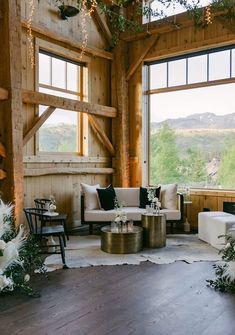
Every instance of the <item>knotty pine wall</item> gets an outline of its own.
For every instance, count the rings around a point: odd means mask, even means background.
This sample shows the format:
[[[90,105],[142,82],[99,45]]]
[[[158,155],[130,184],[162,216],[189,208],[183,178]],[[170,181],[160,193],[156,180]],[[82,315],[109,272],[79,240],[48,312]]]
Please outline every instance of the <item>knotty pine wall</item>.
[[[57,203],[58,211],[69,214],[69,228],[77,226],[80,215],[80,183],[83,182],[90,184],[98,184],[105,186],[111,181],[111,174],[100,174],[98,169],[97,174],[77,174],[65,175],[61,174],[42,176],[24,177],[24,206],[34,206],[33,199],[36,197],[47,197],[51,194],[55,195]],[[72,162],[69,156],[64,155],[56,155],[55,160],[53,164],[54,154],[48,161],[48,155],[37,154],[37,136],[35,136],[24,146],[24,168],[30,169],[60,167],[104,168],[111,167],[111,160],[107,151],[90,128],[85,116],[85,122],[87,129],[87,156],[81,160],[74,158]],[[79,16],[71,18],[67,21],[61,20],[58,16],[58,10],[51,5],[54,1],[44,0],[39,2],[35,1],[35,11],[32,24],[39,25],[48,30],[67,38],[68,40],[73,39],[81,43],[83,39]],[[88,102],[110,106],[110,70],[111,64],[110,60],[103,58],[86,54],[82,60],[88,63]],[[32,90],[37,89],[37,73],[36,68],[31,69],[28,47],[29,42],[26,29],[22,26],[22,89],[27,89]],[[79,60],[80,54],[79,50],[70,46],[38,34],[34,41],[34,45],[48,44],[50,47],[54,47],[55,52],[59,51],[65,54],[72,55],[74,59]],[[106,42],[92,20],[88,19],[87,22],[88,42],[88,46],[105,50],[106,46]],[[37,107],[23,104],[24,122],[24,130],[29,128],[37,112]],[[111,126],[111,120],[107,118],[95,117],[110,138]],[[27,20],[29,13],[28,0],[22,0],[22,21]],[[58,163],[58,156],[62,160]],[[37,66],[37,56],[35,62]]]
[[[235,34],[227,27],[214,20],[213,24],[204,29],[195,28],[193,24],[185,28],[173,29],[169,32],[164,33],[160,33],[158,42],[152,47],[144,59],[144,61],[151,61],[159,59],[200,50],[212,48],[235,43]],[[143,101],[142,96],[142,67],[140,66],[131,78],[129,82],[129,101],[130,125],[136,125],[136,127],[130,126],[130,151],[131,179],[131,186],[140,186],[142,183],[142,168],[144,164],[142,161],[142,105]],[[197,218],[198,214],[205,206],[213,210],[222,210],[223,206],[223,201],[235,201],[235,192],[212,191],[194,190],[192,194],[192,205],[189,206],[189,221],[191,222],[192,228],[197,229]],[[128,58],[129,66],[144,53],[148,43],[148,37],[137,41],[129,42],[129,47]]]

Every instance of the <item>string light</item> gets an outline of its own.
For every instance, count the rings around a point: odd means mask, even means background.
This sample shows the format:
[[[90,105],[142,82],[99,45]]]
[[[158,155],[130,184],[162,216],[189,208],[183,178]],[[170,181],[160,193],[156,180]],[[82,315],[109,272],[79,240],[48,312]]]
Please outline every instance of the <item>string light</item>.
[[[30,60],[31,68],[33,68],[35,64],[34,49],[34,40],[32,32],[32,21],[34,13],[35,8],[34,4],[34,0],[29,0],[29,14],[26,26],[27,26],[27,37],[29,45],[28,47]]]
[[[208,5],[205,9],[205,21],[207,25],[212,24],[211,9],[211,5]]]

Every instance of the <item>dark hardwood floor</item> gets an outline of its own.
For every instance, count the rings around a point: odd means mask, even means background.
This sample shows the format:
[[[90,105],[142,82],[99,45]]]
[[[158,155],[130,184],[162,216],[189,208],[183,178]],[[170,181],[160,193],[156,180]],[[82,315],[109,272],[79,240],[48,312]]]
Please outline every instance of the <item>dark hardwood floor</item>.
[[[35,277],[35,286],[41,290],[41,298],[30,298],[22,296],[13,296],[5,295],[0,297],[0,335],[24,334],[41,335],[51,334],[60,335],[70,334],[79,335],[199,335],[235,335],[235,296],[216,292],[206,286],[205,280],[214,277],[214,271],[210,262],[198,262],[191,264],[177,262],[167,265],[157,265],[147,262],[140,265],[105,266],[63,270],[50,273],[48,279]]]

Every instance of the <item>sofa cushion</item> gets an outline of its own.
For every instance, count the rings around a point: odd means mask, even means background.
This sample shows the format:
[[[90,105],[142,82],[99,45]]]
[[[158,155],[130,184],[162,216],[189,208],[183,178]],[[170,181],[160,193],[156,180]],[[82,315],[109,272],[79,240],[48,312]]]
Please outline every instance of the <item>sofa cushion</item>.
[[[100,203],[100,207],[106,211],[109,210],[114,209],[115,203],[116,194],[114,189],[112,185],[110,185],[106,188],[97,188],[98,195]]]
[[[177,208],[177,184],[167,184],[165,185],[161,185],[161,205],[163,209],[166,208],[164,209],[176,210]]]
[[[123,202],[124,204],[124,206],[134,207],[138,207],[139,205],[139,188],[117,188],[115,187],[116,196],[117,196],[118,203],[120,206]]]
[[[151,203],[151,202],[148,198],[148,188],[146,188],[140,187],[139,200],[139,208],[146,208],[146,205],[150,205]],[[160,196],[161,186],[157,187],[152,187],[150,188],[155,190],[155,197],[159,199],[160,199]]]
[[[105,211],[97,209],[98,210],[85,210],[85,221],[100,222],[105,222],[109,221],[110,222],[114,220],[116,215],[116,211],[114,210]],[[143,209],[136,207],[127,207],[123,208],[123,210],[126,214],[127,216],[127,220],[141,221],[141,214],[145,213],[145,209]],[[165,210],[160,210],[160,213],[164,213],[166,216],[166,220],[180,220],[181,216],[181,214],[179,210],[173,210],[163,209]]]
[[[100,187],[100,185],[98,184],[94,185],[90,185],[83,183],[81,183],[82,191],[84,195],[84,203],[85,209],[89,209],[90,210],[99,208],[99,205],[97,191],[96,189]]]

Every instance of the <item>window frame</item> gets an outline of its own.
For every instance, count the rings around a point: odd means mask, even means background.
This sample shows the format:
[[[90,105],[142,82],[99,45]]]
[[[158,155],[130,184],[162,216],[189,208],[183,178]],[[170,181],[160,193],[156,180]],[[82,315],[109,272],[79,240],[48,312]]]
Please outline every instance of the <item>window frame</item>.
[[[143,94],[142,111],[143,111],[142,116],[143,131],[142,148],[145,148],[146,152],[142,159],[143,168],[142,171],[142,184],[146,186],[150,184],[150,120],[150,94],[157,94],[167,92],[197,88],[234,83],[235,83],[235,71],[232,66],[235,62],[232,62],[232,51],[235,50],[235,44],[231,44],[213,48],[207,49],[203,49],[199,51],[186,53],[173,56],[165,57],[157,60],[144,62],[143,67],[143,76],[145,84],[143,84],[142,89]],[[167,63],[167,72],[168,70],[168,61],[186,58],[186,67],[188,67],[188,58],[200,55],[204,55],[207,54],[207,81],[203,82],[199,82],[191,84],[187,84],[188,80],[188,73],[186,73],[186,83],[185,85],[181,85],[155,89],[150,89],[150,65],[161,63]],[[230,78],[213,80],[211,82],[209,79],[209,63],[209,54],[214,53],[218,51],[222,51],[225,50],[230,50]],[[168,84],[168,72],[167,74],[167,86]],[[234,77],[232,77],[232,72],[234,71]],[[205,188],[205,190],[209,190],[211,188]],[[199,189],[201,188],[194,187],[194,189]],[[217,190],[214,187],[213,190]],[[186,68],[186,72],[188,69]]]
[[[35,44],[35,91],[39,92],[40,87],[47,89],[56,90],[59,92],[63,92],[71,94],[76,95],[80,98],[79,101],[88,101],[88,74],[89,60],[87,56],[84,56],[82,61],[79,60],[80,55],[79,53],[65,48],[53,43],[41,40],[37,38]],[[44,84],[39,84],[39,54],[40,52],[59,59],[73,63],[80,66],[80,91],[78,92],[68,90]],[[77,151],[71,152],[61,152],[39,151],[39,131],[36,132],[35,137],[35,145],[34,150],[36,155],[41,157],[51,155],[55,157],[56,156],[70,157],[83,156],[86,154],[87,148],[87,135],[84,129],[86,129],[87,118],[83,113],[79,112],[72,112],[77,114],[77,121],[78,119],[77,128]],[[39,117],[39,106],[35,104],[35,115]]]

